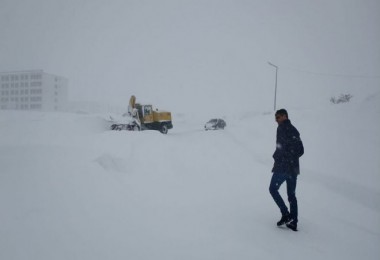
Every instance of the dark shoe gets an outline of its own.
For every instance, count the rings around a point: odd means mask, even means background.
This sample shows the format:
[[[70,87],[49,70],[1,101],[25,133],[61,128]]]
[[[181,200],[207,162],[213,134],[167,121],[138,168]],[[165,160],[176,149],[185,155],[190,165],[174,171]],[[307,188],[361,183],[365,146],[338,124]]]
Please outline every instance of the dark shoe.
[[[294,220],[290,222],[285,225],[290,229],[294,231],[297,231],[297,224]]]
[[[283,215],[281,219],[279,219],[281,220],[277,222],[277,226],[281,226],[287,223],[291,220],[290,217],[290,215],[288,214],[284,215]]]

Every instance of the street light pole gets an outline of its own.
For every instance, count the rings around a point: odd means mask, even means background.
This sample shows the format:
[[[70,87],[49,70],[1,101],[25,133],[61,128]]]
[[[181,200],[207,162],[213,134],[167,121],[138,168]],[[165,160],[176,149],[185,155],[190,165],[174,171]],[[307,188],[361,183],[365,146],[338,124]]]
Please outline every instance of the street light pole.
[[[276,104],[277,88],[277,80],[278,70],[278,66],[275,65],[270,62],[268,62],[269,65],[275,67],[276,71],[275,86],[274,102],[274,111],[276,111]]]

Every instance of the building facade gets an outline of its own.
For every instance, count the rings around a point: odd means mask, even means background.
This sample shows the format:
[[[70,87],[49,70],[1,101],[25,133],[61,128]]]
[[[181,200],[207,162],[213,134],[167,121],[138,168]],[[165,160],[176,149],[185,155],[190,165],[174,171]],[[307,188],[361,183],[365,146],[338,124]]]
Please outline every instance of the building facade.
[[[30,110],[53,111],[65,111],[68,103],[68,82],[66,78],[59,76],[46,73],[41,70],[32,70],[28,71],[0,72],[0,110]]]

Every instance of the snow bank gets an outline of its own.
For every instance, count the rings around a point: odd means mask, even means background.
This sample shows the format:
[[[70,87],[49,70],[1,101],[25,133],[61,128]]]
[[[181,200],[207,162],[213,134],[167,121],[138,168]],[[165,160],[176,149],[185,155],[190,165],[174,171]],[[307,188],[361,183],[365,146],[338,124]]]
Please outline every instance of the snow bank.
[[[132,132],[122,131],[109,131],[105,116],[31,112],[0,111],[0,224],[0,259],[234,259],[360,259],[377,259],[379,254],[380,230],[380,164],[380,145],[378,117],[380,100],[378,93],[361,102],[330,106],[325,108],[289,111],[290,118],[299,130],[305,146],[305,155],[301,159],[301,172],[297,189],[300,215],[299,233],[275,227],[280,214],[268,192],[276,127],[272,113],[253,112],[242,115],[228,115],[224,117],[227,123],[225,131],[203,131],[203,118],[185,114],[173,119],[174,127],[167,136],[155,131]],[[285,194],[284,186],[280,191]]]

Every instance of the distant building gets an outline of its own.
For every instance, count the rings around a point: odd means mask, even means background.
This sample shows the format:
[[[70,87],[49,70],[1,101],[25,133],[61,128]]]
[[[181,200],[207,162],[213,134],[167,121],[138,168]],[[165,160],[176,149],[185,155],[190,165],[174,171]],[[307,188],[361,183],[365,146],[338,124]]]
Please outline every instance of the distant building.
[[[30,110],[53,111],[61,111],[65,110],[68,102],[68,82],[66,78],[59,76],[46,73],[41,70],[32,70],[28,71],[0,72],[0,110]]]

